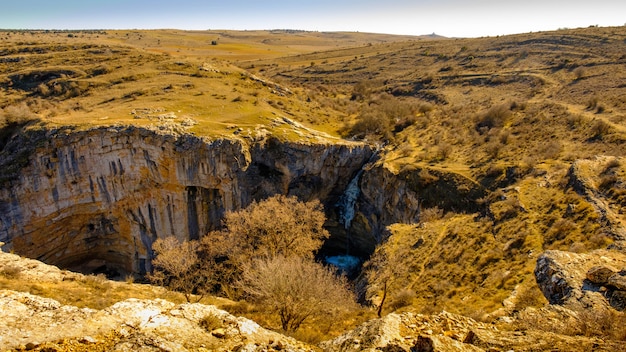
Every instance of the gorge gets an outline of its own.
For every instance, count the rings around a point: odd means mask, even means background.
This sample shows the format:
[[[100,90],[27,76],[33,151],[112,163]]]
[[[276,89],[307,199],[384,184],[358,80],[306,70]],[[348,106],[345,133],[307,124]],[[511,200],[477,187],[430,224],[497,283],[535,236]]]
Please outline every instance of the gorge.
[[[125,273],[144,273],[150,269],[151,243],[158,238],[175,236],[181,240],[195,239],[219,227],[223,214],[278,193],[297,197],[303,201],[318,199],[325,205],[328,219],[327,226],[333,235],[322,250],[330,255],[345,254],[348,249],[356,256],[367,257],[384,237],[385,226],[396,222],[413,223],[418,221],[422,194],[426,203],[431,188],[420,182],[418,170],[396,174],[386,169],[383,163],[368,163],[375,150],[367,144],[344,141],[322,143],[284,142],[272,137],[254,142],[236,139],[211,140],[190,135],[175,135],[134,127],[101,127],[82,131],[50,130],[18,134],[4,148],[31,151],[18,173],[7,176],[0,191],[0,240],[17,253],[55,265],[87,272],[97,269]],[[350,201],[352,225],[341,220],[337,203],[351,180],[363,188]],[[452,181],[444,183],[455,189],[465,189],[467,194],[458,194],[454,204],[473,203],[481,194],[477,185],[459,188]],[[347,241],[348,226],[352,234]]]
[[[145,129],[129,128],[99,128],[66,134],[58,131],[49,131],[30,142],[39,144],[17,177],[4,183],[2,190],[0,237],[15,252],[63,267],[77,267],[105,262],[107,266],[125,272],[142,273],[149,269],[150,245],[158,237],[175,236],[181,239],[196,239],[211,230],[219,228],[223,212],[243,208],[254,200],[259,200],[277,193],[294,195],[303,200],[318,199],[331,205],[341,193],[349,180],[372,155],[371,147],[360,144],[343,143],[339,145],[286,143],[273,139],[248,144],[240,140],[206,140],[198,137],[161,134]],[[24,143],[15,139],[12,143]]]

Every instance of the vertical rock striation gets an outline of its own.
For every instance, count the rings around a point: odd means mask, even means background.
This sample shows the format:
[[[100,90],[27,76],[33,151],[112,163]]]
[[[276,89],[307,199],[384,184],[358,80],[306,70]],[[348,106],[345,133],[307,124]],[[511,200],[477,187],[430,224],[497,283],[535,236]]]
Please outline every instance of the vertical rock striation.
[[[313,144],[282,142],[272,138],[250,145],[240,140],[210,140],[188,135],[178,137],[136,127],[114,127],[67,133],[47,130],[46,137],[37,139],[25,167],[0,187],[0,240],[18,253],[64,267],[85,269],[105,263],[109,267],[125,272],[143,272],[149,269],[151,243],[159,237],[175,236],[181,239],[198,238],[208,231],[218,228],[224,212],[241,208],[253,201],[278,193],[298,196],[301,200],[320,199],[324,202],[335,202],[352,176],[371,156],[372,150],[367,146],[359,144]],[[28,149],[24,146],[12,147]]]

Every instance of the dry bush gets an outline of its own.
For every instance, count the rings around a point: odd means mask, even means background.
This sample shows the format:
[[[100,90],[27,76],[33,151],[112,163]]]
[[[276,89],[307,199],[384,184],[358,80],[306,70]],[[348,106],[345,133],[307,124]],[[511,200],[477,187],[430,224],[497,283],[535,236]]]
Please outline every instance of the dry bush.
[[[403,307],[411,306],[416,296],[415,291],[408,289],[402,289],[393,296],[389,305],[392,310],[397,310]]]
[[[561,142],[557,141],[551,141],[541,146],[541,148],[537,154],[540,158],[541,159],[547,160],[552,159],[557,159],[560,154],[562,150]]]
[[[240,301],[225,305],[221,306],[220,308],[234,315],[240,315],[249,313],[253,308],[250,303],[247,302],[242,300],[243,301]]]
[[[498,141],[492,141],[485,145],[485,151],[487,155],[490,159],[497,159],[503,149],[503,145]]]
[[[588,110],[593,110],[597,108],[599,101],[598,97],[594,96],[595,97],[592,97],[588,100],[587,107]]]
[[[440,160],[446,160],[451,154],[453,150],[453,148],[451,144],[446,142],[443,142],[438,145],[437,152],[437,154]]]
[[[580,66],[573,70],[576,80],[580,80],[586,77],[587,75],[587,71],[585,67]]]
[[[613,170],[611,169],[619,168],[621,167],[621,163],[619,159],[615,158],[609,161],[605,167],[604,171],[601,173],[607,173],[611,171]]]
[[[175,291],[184,293],[188,302],[190,302],[193,294],[199,294],[201,298],[206,292],[210,283],[205,280],[206,275],[199,266],[198,245],[197,241],[185,241],[181,242],[176,238],[172,236],[163,239],[158,239],[153,243],[152,248],[156,256],[152,261],[153,271],[148,275],[148,279],[154,283],[167,287]]]
[[[574,114],[576,115],[568,115],[566,119],[567,124],[569,128],[573,130],[584,125],[585,120],[583,116],[579,114]]]
[[[266,309],[278,315],[281,322],[282,329],[286,331],[296,331],[306,319],[314,316],[331,318],[339,312],[347,310],[355,306],[353,295],[348,288],[347,282],[344,277],[337,277],[332,271],[309,259],[294,257],[286,257],[279,256],[272,258],[256,259],[244,265],[242,278],[240,282],[242,288],[246,294]]]
[[[324,240],[330,236],[328,232],[323,226],[326,220],[322,205],[319,201],[301,202],[295,197],[288,197],[281,195],[277,195],[260,202],[254,202],[246,208],[238,211],[226,213],[224,221],[225,231],[224,241],[228,244],[230,257],[241,263],[260,257],[293,256],[312,258],[315,251],[320,248]]]
[[[199,322],[199,325],[207,331],[210,332],[216,329],[224,327],[224,323],[222,319],[218,316],[214,314],[208,314],[202,318]]]
[[[28,105],[24,103],[17,105],[11,105],[7,107],[0,111],[0,129],[9,126],[22,125],[34,120],[38,117],[33,113]]]
[[[104,274],[100,274],[96,275],[87,275],[83,276],[81,281],[88,286],[93,288],[97,290],[103,290],[105,291],[111,288],[112,286],[111,282],[108,280]]]
[[[613,340],[626,341],[626,331],[624,328],[626,325],[626,313],[620,312],[610,309],[598,309],[600,310],[585,309],[578,312],[578,331],[573,335],[581,335],[591,337],[596,337],[607,338]]]
[[[540,307],[544,306],[547,302],[545,297],[537,285],[533,283],[519,287],[517,294],[515,297],[515,310],[520,311],[528,307]]]
[[[214,231],[204,236],[198,241],[185,241],[181,243],[174,237],[159,239],[153,243],[153,249],[156,254],[153,264],[154,270],[148,277],[152,282],[186,294],[187,300],[191,300],[194,294],[199,296],[198,300],[208,293],[219,292],[234,300],[241,296],[241,287],[234,284],[241,276],[244,265],[257,258],[273,258],[278,256],[297,257],[311,259],[330,233],[322,227],[326,220],[320,201],[300,202],[296,198],[278,195],[259,202],[253,202],[248,208],[225,214],[224,231]]]
[[[351,97],[351,100],[356,100],[360,101],[368,99],[372,93],[373,89],[380,83],[370,80],[363,80],[354,85]]]
[[[510,104],[502,104],[493,106],[488,110],[482,114],[477,117],[476,128],[479,131],[484,128],[490,129],[496,127],[502,127],[511,115]]]
[[[605,121],[600,119],[595,119],[590,128],[591,134],[592,134],[591,138],[601,140],[607,135],[611,132],[611,125]]]
[[[365,111],[360,114],[356,123],[349,128],[348,134],[357,139],[390,139],[392,136],[392,127],[391,120],[379,111]]]
[[[419,218],[420,222],[424,222],[435,221],[443,218],[444,214],[444,210],[440,208],[435,206],[430,208],[423,209],[420,211]]]
[[[11,264],[8,265],[3,267],[0,271],[0,275],[1,275],[8,279],[18,279],[21,275],[23,268],[19,266]]]
[[[41,96],[46,97],[50,95],[51,94],[51,90],[50,89],[45,83],[41,83],[41,84],[37,86],[36,90]]]
[[[423,103],[419,105],[418,110],[421,114],[426,114],[434,110],[434,105],[430,103]]]
[[[418,172],[419,180],[420,184],[426,186],[433,183],[438,182],[440,180],[439,176],[435,174],[430,172],[428,168],[423,168]]]
[[[418,109],[415,104],[408,101],[396,98],[390,95],[381,95],[373,99],[366,105],[364,105],[355,123],[345,131],[351,136],[359,139],[390,140],[394,133],[398,133],[415,122]]]

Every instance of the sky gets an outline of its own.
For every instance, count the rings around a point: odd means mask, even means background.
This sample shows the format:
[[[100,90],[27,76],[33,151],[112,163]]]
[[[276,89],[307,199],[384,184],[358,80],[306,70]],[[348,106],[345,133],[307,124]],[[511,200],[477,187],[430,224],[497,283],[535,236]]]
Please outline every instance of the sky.
[[[394,0],[276,0],[223,0],[219,1],[181,0],[0,0],[0,28],[7,29],[158,29],[167,28],[197,30],[218,29],[252,30],[257,29],[296,29],[318,31],[349,31],[417,35],[434,33],[449,37],[478,37],[592,26],[622,26],[626,24],[626,0]]]

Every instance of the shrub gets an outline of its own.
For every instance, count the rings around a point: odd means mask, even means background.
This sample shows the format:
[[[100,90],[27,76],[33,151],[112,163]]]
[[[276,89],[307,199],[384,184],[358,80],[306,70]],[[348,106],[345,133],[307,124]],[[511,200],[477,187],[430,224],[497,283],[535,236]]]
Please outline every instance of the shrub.
[[[283,331],[296,331],[304,321],[313,316],[329,318],[341,311],[354,307],[354,300],[344,277],[336,277],[332,271],[309,259],[278,256],[273,258],[256,259],[244,265],[242,278],[240,284],[245,293],[254,300],[279,316]]]
[[[36,119],[37,117],[31,110],[29,106],[24,103],[17,105],[11,105],[7,107],[2,111],[0,111],[0,128],[3,128],[7,126],[11,126],[22,125],[27,123]]]
[[[391,302],[389,306],[390,306],[392,310],[397,310],[403,307],[412,306],[413,300],[416,296],[415,292],[409,289],[402,289],[394,295]]]
[[[611,128],[610,124],[600,119],[596,119],[591,126],[590,130],[591,128],[592,139],[598,139],[600,140],[608,134],[610,133],[611,129]]]
[[[235,212],[226,213],[224,221],[225,235],[224,241],[228,244],[230,257],[237,259],[237,263],[243,263],[252,258],[265,257],[272,258],[278,256],[294,256],[312,258],[315,251],[320,248],[324,240],[330,236],[328,232],[323,226],[326,220],[320,201],[301,202],[295,197],[288,197],[281,195],[277,195],[260,202],[254,202],[246,208]]]
[[[392,127],[390,119],[389,119],[380,112],[370,111],[363,112],[359,115],[358,120],[350,129],[349,133],[354,137],[360,139],[365,139],[369,137],[373,137],[373,139],[389,139],[392,135]]]
[[[587,71],[585,67],[580,66],[580,67],[575,68],[573,72],[575,76],[576,80],[580,80],[586,77],[587,73]]]
[[[198,241],[185,241],[181,243],[174,237],[156,240],[152,245],[156,256],[153,262],[154,270],[148,277],[154,283],[185,293],[187,300],[191,300],[193,294],[199,295],[198,301],[207,293],[220,291],[231,299],[240,297],[240,287],[233,284],[240,278],[244,265],[257,258],[272,258],[280,256],[312,259],[324,240],[330,236],[323,226],[326,220],[320,201],[300,202],[296,198],[278,195],[259,202],[253,202],[248,208],[225,214],[224,231],[212,231]]]
[[[426,114],[434,110],[434,106],[430,103],[423,103],[418,107],[418,111],[423,114]]]
[[[171,236],[164,239],[158,239],[153,243],[152,248],[156,256],[152,262],[154,268],[152,273],[148,274],[148,279],[154,283],[171,288],[170,289],[184,293],[188,302],[191,302],[192,294],[197,293],[201,296],[206,293],[209,286],[205,279],[205,275],[199,266],[198,253],[198,243],[195,241],[188,241],[180,242],[175,236]]]
[[[207,331],[210,332],[216,329],[224,327],[224,323],[222,319],[221,318],[214,314],[208,314],[205,316],[199,321],[199,325]]]
[[[424,222],[435,221],[443,218],[444,214],[444,210],[440,208],[435,206],[435,207],[423,209],[420,211],[419,218],[420,222]]]
[[[9,264],[2,268],[0,272],[1,275],[8,279],[18,279],[21,275],[23,269],[17,265]]]
[[[477,121],[476,128],[479,132],[483,128],[491,129],[491,128],[504,126],[505,122],[511,115],[510,104],[501,104],[493,106],[483,114],[479,116]]]
[[[45,97],[49,96],[51,94],[51,90],[50,89],[45,83],[42,83],[38,85],[36,91],[41,95]]]
[[[401,131],[412,124],[417,120],[415,115],[418,110],[414,104],[394,97],[390,95],[382,95],[377,97],[362,109],[355,123],[349,128],[348,132],[351,136],[361,139],[388,140],[393,137],[393,133]]]
[[[593,96],[595,97],[590,98],[587,104],[587,109],[590,110],[595,110],[598,105],[599,101],[598,97],[597,97]]]
[[[84,275],[81,281],[88,286],[89,286],[97,290],[105,291],[111,288],[112,284],[111,283],[106,277],[104,274],[100,274],[96,275]]]
[[[523,285],[517,288],[517,293],[515,297],[515,310],[520,311],[525,308],[530,307],[541,307],[545,305],[547,301],[543,294],[537,285],[533,283],[528,285]]]

